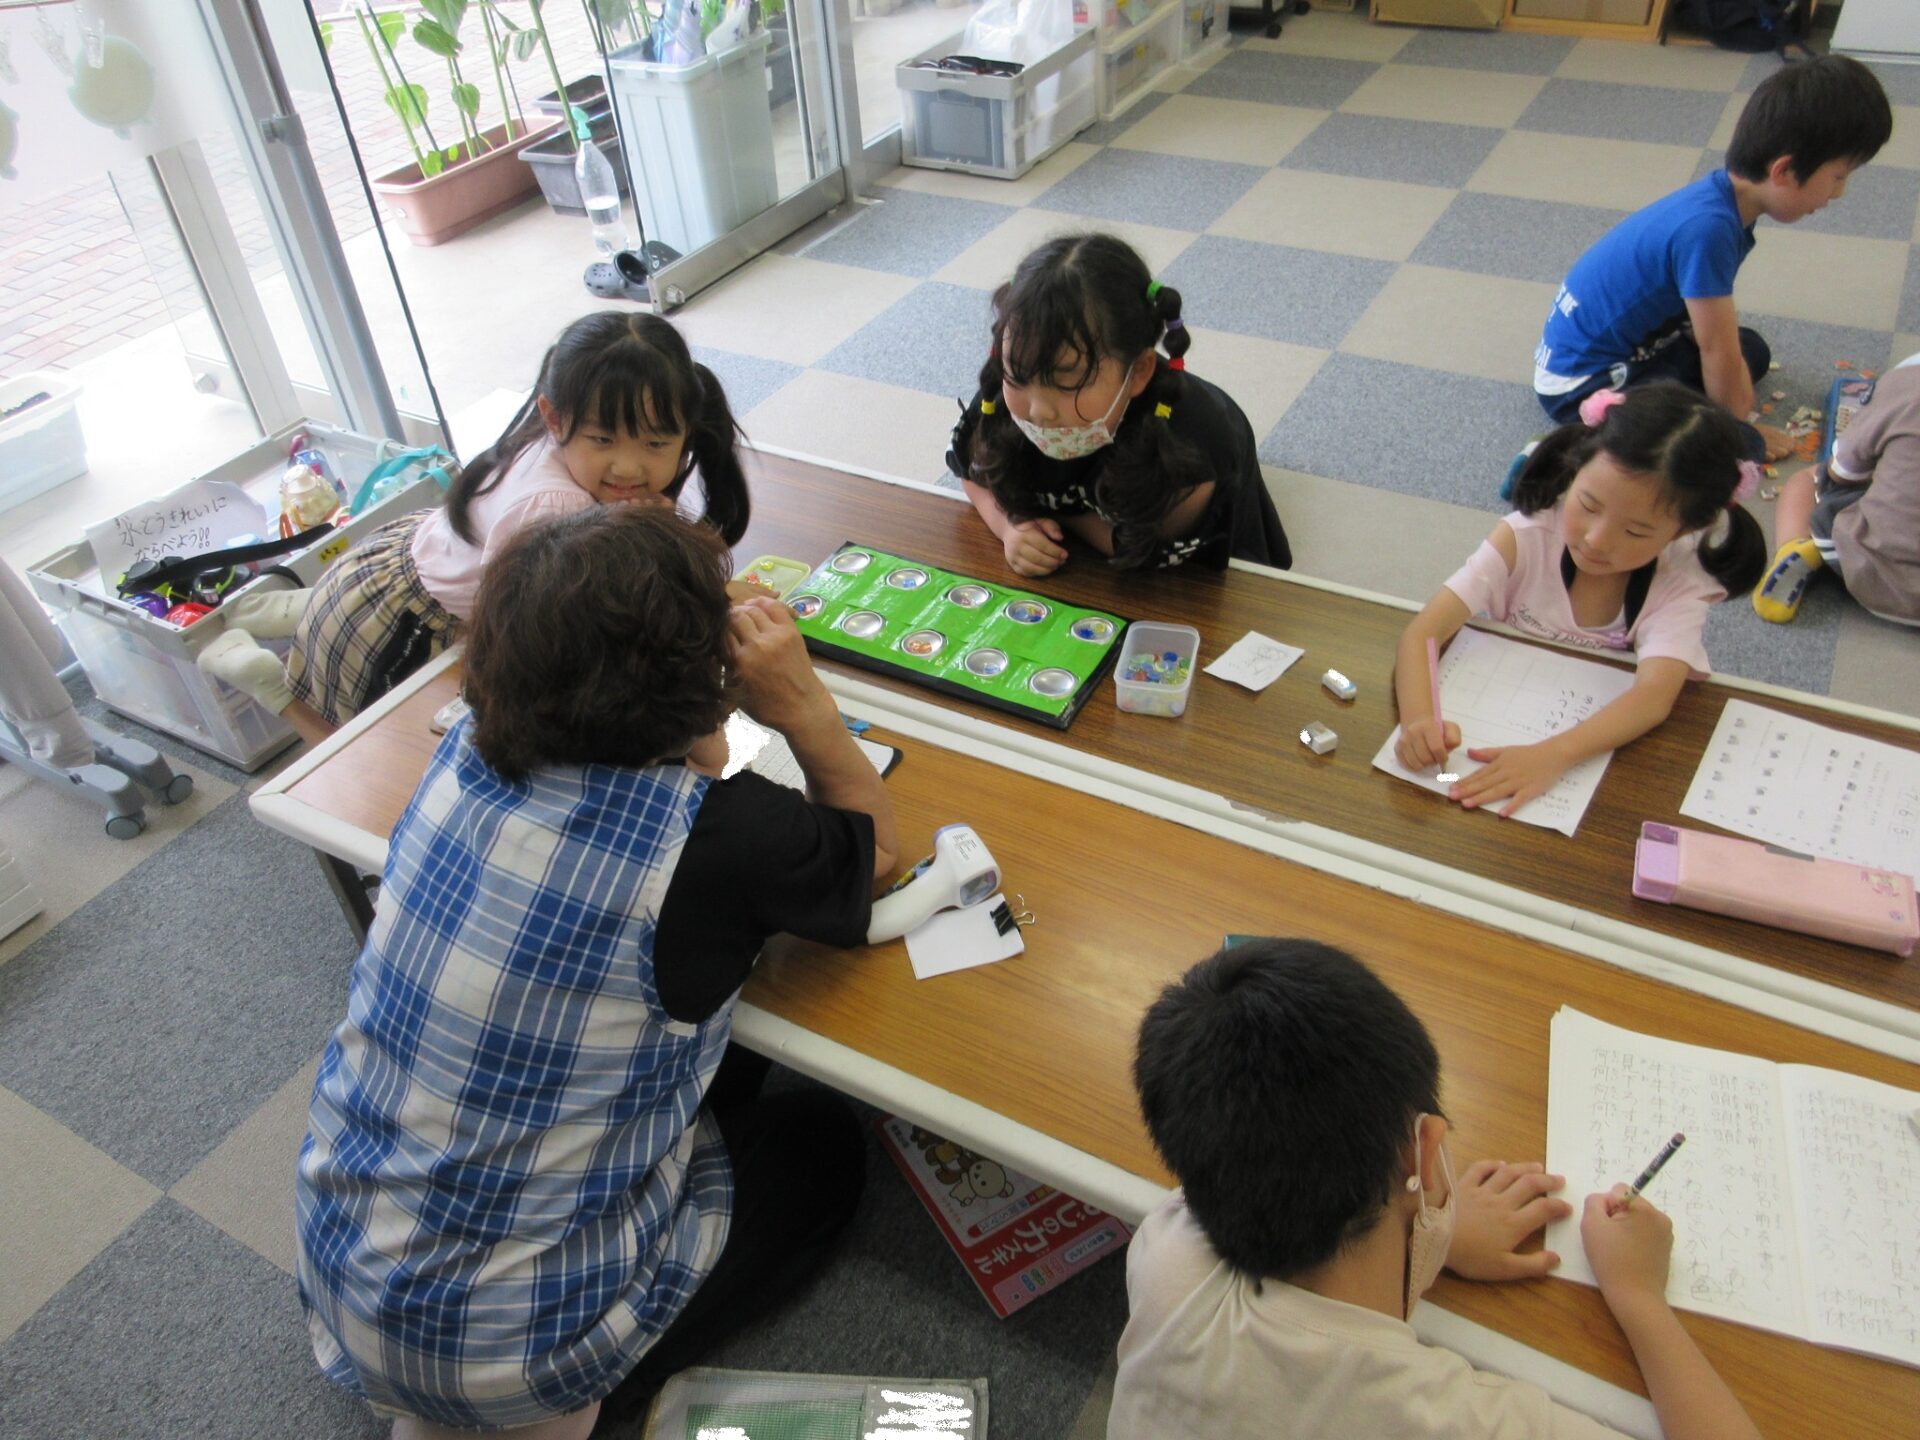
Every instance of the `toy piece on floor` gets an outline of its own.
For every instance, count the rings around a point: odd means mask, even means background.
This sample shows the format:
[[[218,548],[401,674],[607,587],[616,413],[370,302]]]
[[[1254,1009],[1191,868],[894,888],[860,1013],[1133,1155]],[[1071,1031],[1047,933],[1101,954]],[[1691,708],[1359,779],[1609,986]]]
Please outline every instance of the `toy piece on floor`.
[[[849,541],[842,545],[785,597],[811,650],[817,654],[974,701],[1060,729],[1070,725],[1114,661],[1125,622],[1121,618],[957,574]]]
[[[934,854],[922,860],[873,904],[867,940],[871,945],[892,940],[918,928],[940,910],[977,905],[994,894],[1000,883],[999,869],[975,830],[963,824],[950,824],[936,832]]]

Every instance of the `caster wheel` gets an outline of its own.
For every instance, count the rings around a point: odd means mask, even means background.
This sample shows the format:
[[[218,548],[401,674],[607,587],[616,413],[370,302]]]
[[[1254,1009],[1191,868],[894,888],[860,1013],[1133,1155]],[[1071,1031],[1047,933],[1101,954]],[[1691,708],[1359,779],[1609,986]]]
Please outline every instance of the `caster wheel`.
[[[1282,28],[1282,22],[1276,18],[1265,27],[1264,37],[1270,40],[1279,38]]]
[[[144,822],[140,817],[131,815],[118,815],[106,820],[105,829],[108,836],[117,840],[130,840],[140,835],[145,827]]]
[[[176,805],[183,802],[192,794],[194,786],[193,776],[177,773],[166,785],[162,793],[165,804]]]
[[[1294,0],[1293,7],[1293,12],[1297,15],[1304,15],[1310,12],[1311,8],[1310,0]]]

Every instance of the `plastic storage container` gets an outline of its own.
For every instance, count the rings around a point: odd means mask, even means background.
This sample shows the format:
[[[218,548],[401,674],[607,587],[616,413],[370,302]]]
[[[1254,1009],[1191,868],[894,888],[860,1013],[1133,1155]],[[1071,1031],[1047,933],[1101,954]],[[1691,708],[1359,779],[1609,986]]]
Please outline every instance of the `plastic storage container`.
[[[1092,28],[1084,28],[1059,50],[1013,76],[985,76],[922,68],[917,63],[957,53],[961,48],[964,31],[895,67],[901,102],[902,163],[928,168],[948,169],[1007,179],[1017,179],[1096,119],[1096,36]]]
[[[1117,652],[1118,658],[1114,672],[1117,708],[1125,712],[1176,718],[1185,711],[1198,659],[1201,638],[1197,629],[1183,624],[1137,621],[1130,625]],[[1168,651],[1187,664],[1186,681],[1176,684],[1125,679],[1132,658],[1142,655],[1164,656]]]
[[[244,770],[253,771],[295,740],[295,733],[280,718],[237,691],[203,674],[194,662],[202,649],[225,630],[220,608],[187,627],[173,625],[119,599],[98,572],[84,538],[28,569],[29,583],[53,613],[98,697],[117,712],[171,735]],[[354,494],[373,466],[406,446],[302,420],[197,479],[238,483],[276,514],[278,480],[285,470],[292,436],[304,430]],[[432,480],[424,479],[275,563],[289,567],[311,586],[332,561],[386,521],[438,502],[440,491]]]
[[[1187,0],[1164,0],[1148,22],[1124,27],[1102,38],[1099,99],[1099,113],[1104,118],[1114,118],[1132,106],[1181,58]]]
[[[548,206],[557,214],[584,217],[587,213],[575,172],[575,152],[573,143],[567,134],[561,132],[521,152],[521,159],[532,167]],[[628,170],[621,160],[619,140],[610,110],[588,111],[591,137],[612,168],[619,195],[624,198],[629,194]]]
[[[30,372],[0,384],[0,510],[5,510],[87,471],[85,442],[76,408],[80,385],[68,377],[48,372]],[[39,394],[47,398],[28,405]]]
[[[774,204],[778,196],[766,62],[771,40],[763,29],[736,46],[688,65],[661,64],[642,59],[640,44],[629,45],[607,57],[620,133],[625,142],[634,198],[645,234],[686,254],[710,242]]]
[[[1225,45],[1228,32],[1225,0],[1184,0],[1183,12],[1184,18],[1182,59],[1189,62]]]

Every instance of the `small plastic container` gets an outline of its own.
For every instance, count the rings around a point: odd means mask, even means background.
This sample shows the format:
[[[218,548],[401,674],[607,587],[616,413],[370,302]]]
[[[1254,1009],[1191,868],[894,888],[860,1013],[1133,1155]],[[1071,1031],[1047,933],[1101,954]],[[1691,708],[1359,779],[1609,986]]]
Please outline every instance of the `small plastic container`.
[[[774,555],[762,555],[742,566],[734,578],[764,590],[777,598],[785,599],[797,585],[812,573],[812,567],[803,562]]]
[[[1114,673],[1118,709],[1124,712],[1176,718],[1184,713],[1198,659],[1201,637],[1195,628],[1181,624],[1139,621],[1130,625],[1117,651],[1118,659]],[[1160,658],[1170,651],[1187,666],[1186,679],[1180,684],[1126,680],[1125,676],[1131,658],[1147,653]]]

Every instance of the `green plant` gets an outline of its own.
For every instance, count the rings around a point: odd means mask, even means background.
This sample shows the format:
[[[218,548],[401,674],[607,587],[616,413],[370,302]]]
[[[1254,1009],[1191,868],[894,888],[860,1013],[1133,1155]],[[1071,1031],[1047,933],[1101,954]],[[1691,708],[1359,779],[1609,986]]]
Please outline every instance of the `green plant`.
[[[651,16],[643,0],[581,0],[596,44],[604,55],[622,43],[637,42],[651,33]]]
[[[415,43],[446,61],[451,98],[461,125],[466,147],[466,158],[471,159],[491,147],[480,133],[476,120],[480,104],[480,89],[467,81],[460,67],[459,59],[463,46],[458,36],[470,0],[419,0],[428,17],[416,23],[412,32]]]
[[[537,50],[543,53],[556,93],[565,105],[566,82],[562,79],[545,25],[542,13],[546,0],[527,0],[532,20],[532,27],[521,27],[498,8],[497,0],[480,0],[496,26],[511,38],[510,42],[503,41],[502,54],[509,42],[514,59],[527,60]],[[565,128],[571,147],[577,151],[579,144],[569,123]]]
[[[503,115],[509,117],[509,134],[524,133],[526,129],[525,116],[508,66],[513,28],[497,11],[495,0],[479,0],[480,12]]]

